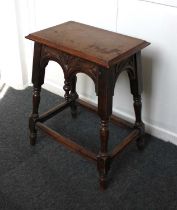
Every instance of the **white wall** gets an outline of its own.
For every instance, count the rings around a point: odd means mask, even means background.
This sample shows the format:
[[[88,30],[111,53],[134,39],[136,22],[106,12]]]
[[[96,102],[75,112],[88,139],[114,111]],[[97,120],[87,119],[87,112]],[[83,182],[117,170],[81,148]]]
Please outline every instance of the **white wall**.
[[[35,1],[35,30],[37,30],[61,23],[66,21],[73,20],[84,23],[103,28],[109,30],[116,31],[117,23],[117,0],[113,0],[109,2],[106,0],[96,0],[98,1],[92,0],[87,1],[79,0],[72,1],[70,0],[66,0],[59,3],[58,4],[58,0],[50,0],[42,1],[44,0]],[[63,88],[64,81],[63,77],[63,73],[58,64],[54,62],[49,62],[46,71],[46,82],[44,87],[52,91],[61,95],[64,95]],[[77,89],[79,94],[82,98],[96,102],[96,98],[94,90],[94,85],[91,79],[89,79],[87,75],[79,74],[78,77]]]
[[[1,28],[0,43],[0,68],[1,78],[2,82],[4,82],[8,85],[16,89],[22,89],[29,85],[29,76],[28,74],[31,70],[32,50],[33,44],[25,41],[24,36],[27,34],[32,30],[33,30],[34,22],[33,18],[34,16],[33,10],[34,6],[33,5],[33,1],[29,0],[23,0],[25,1],[17,0],[0,0],[0,24]]]
[[[71,19],[111,30],[141,38],[151,42],[151,46],[143,50],[144,87],[143,98],[143,119],[146,125],[146,131],[151,134],[162,139],[173,142],[177,144],[177,96],[177,73],[176,69],[177,49],[177,8],[144,1],[132,0],[119,0],[118,5],[116,1],[102,1],[102,8],[100,8],[100,1],[93,1],[97,3],[92,7],[93,2],[90,2],[82,4],[76,8],[80,1],[75,1],[71,7],[77,9],[69,11],[69,15],[61,12],[62,20],[63,21]],[[134,115],[132,103],[132,97],[129,90],[129,82],[126,74],[122,74],[118,80],[115,88],[114,107],[114,112],[127,120],[134,121]],[[58,93],[63,94],[62,90],[63,80],[57,79],[58,69],[57,64],[52,63],[48,66],[46,88],[56,93],[58,90]],[[92,81],[86,77],[79,76],[78,86],[78,90],[81,97],[93,103],[97,102],[94,91],[94,86]],[[51,17],[49,23],[43,21],[45,13],[45,8],[48,4],[46,0],[46,4],[41,8],[40,2],[37,8],[38,26],[42,27],[46,24],[51,25],[61,19],[59,13],[58,17]],[[67,9],[68,2],[66,0],[66,4],[62,4],[61,10],[65,12]],[[50,9],[56,13],[54,4]],[[90,11],[92,10],[92,17],[90,17]],[[167,3],[162,1],[157,3]],[[60,75],[63,79],[62,75],[60,70]]]
[[[144,81],[143,104],[143,119],[146,125],[146,130],[151,134],[160,138],[177,144],[177,72],[176,68],[177,52],[177,12],[176,1],[158,0],[113,0],[109,1],[105,0],[92,0],[88,1],[78,0],[73,1],[69,0],[62,1],[56,0],[37,0],[24,0],[22,5],[20,0],[10,0],[16,3],[12,5],[16,13],[12,12],[12,21],[14,25],[14,30],[13,43],[21,43],[14,48],[16,57],[16,68],[21,67],[21,71],[17,71],[17,78],[15,80],[21,86],[30,81],[31,75],[32,51],[32,42],[22,38],[29,33],[38,30],[70,20],[73,20],[96,26],[121,33],[130,35],[144,39],[151,42],[151,46],[147,47],[143,52],[143,73]],[[132,102],[132,97],[130,93],[128,79],[126,74],[122,74],[118,80],[115,88],[114,107],[114,112],[124,118],[133,121],[134,117]],[[50,62],[46,70],[46,76],[44,88],[56,93],[63,95],[63,76],[62,71],[56,62]],[[93,103],[97,103],[97,99],[95,95],[93,82],[85,75],[79,74],[77,87],[80,97]],[[13,82],[14,78],[10,77],[9,71],[6,71],[6,79]],[[5,69],[11,69],[13,65],[10,62]]]
[[[151,45],[143,51],[144,81],[143,106],[143,118],[147,126],[146,127],[148,132],[163,139],[177,143],[177,70],[176,66],[177,54],[177,8],[143,1],[133,0],[120,0],[118,10],[118,32],[145,39],[152,43]],[[131,119],[133,113],[132,110],[128,109],[126,104],[130,103],[130,99],[124,96],[125,94],[126,87],[123,87],[120,92],[120,97],[124,99],[124,103],[120,99],[120,103],[116,103],[116,108],[128,114]]]
[[[2,80],[6,82],[9,85],[13,86],[18,89],[23,87],[23,79],[22,77],[20,57],[19,51],[18,34],[16,18],[15,7],[15,1],[5,0],[1,2],[0,3],[0,24],[1,28],[0,43],[0,66],[1,76]]]

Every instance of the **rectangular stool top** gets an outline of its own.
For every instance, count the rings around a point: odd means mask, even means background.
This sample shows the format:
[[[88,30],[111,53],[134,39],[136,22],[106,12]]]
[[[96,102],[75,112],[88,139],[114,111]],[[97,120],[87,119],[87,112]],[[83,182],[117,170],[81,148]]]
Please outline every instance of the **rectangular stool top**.
[[[30,34],[26,38],[34,41],[48,46],[65,52],[70,54],[90,61],[105,67],[108,68],[112,65],[130,56],[151,44],[143,40],[135,38],[112,32],[91,26],[71,21],[65,23],[49,28]]]

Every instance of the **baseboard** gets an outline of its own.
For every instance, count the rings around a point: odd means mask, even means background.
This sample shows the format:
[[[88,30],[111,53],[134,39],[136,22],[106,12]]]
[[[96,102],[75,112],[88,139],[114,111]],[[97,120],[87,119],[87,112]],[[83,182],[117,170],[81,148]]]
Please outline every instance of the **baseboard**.
[[[0,80],[0,92],[3,87],[4,87],[5,83]]]
[[[62,87],[53,83],[49,81],[45,81],[45,82],[42,87],[47,90],[55,94],[59,95],[63,97],[64,95],[64,91]]]
[[[177,145],[177,133],[174,133],[165,129],[159,127],[155,125],[149,123],[145,121],[144,120],[146,130],[146,134],[147,133],[160,139],[165,141],[170,142],[176,145]],[[59,86],[54,84],[49,81],[47,81],[43,86],[43,88],[58,95],[63,96],[64,94],[63,88],[62,88]],[[128,114],[117,109],[113,109],[113,114],[121,118],[130,122],[134,122],[134,116]],[[83,95],[79,95],[79,98],[87,102],[88,102],[93,105],[97,105],[96,101],[89,99],[91,98],[86,97]]]
[[[9,88],[9,86],[3,83],[1,84],[0,93],[0,99],[2,99],[5,95],[7,91]]]
[[[2,80],[0,80],[0,89],[5,85],[9,87],[11,87],[17,90],[23,90],[29,86],[29,83],[21,84],[14,84],[16,85],[9,84],[9,83]]]

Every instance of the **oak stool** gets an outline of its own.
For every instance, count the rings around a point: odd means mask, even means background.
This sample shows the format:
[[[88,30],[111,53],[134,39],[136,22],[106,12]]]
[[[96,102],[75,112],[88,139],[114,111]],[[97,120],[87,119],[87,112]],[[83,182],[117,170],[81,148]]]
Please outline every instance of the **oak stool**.
[[[142,83],[141,54],[141,50],[150,44],[146,41],[116,33],[76,22],[71,21],[30,34],[26,38],[34,41],[34,51],[32,77],[33,89],[33,108],[32,113],[29,119],[30,141],[31,145],[34,145],[37,137],[37,127],[53,138],[64,145],[71,150],[97,163],[99,175],[100,189],[104,190],[106,187],[106,177],[112,161],[131,141],[136,140],[139,148],[143,146],[144,125],[141,118],[141,109],[142,105],[141,100]],[[44,122],[66,108],[70,106],[72,116],[76,118],[77,110],[77,103],[97,111],[101,120],[100,127],[100,149],[97,155],[82,146],[63,136],[45,125]],[[109,122],[110,119],[117,124],[121,123],[120,119],[112,115],[112,106],[115,84],[118,77],[122,71],[127,71],[130,82],[130,87],[134,102],[135,118],[136,118],[133,130],[127,137],[110,152],[108,152]],[[41,87],[44,83],[45,69],[50,59],[56,61],[62,68],[65,80],[64,85],[65,96],[64,94],[65,101],[61,104],[40,115],[38,113]],[[98,106],[97,110],[88,104],[78,99],[78,95],[76,91],[76,73],[85,73],[94,81],[96,94],[98,97]]]

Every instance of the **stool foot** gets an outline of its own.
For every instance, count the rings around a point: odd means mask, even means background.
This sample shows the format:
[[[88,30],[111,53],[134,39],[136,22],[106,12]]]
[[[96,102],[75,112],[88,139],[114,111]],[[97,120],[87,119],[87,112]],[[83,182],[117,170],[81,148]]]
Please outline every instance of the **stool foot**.
[[[77,106],[75,101],[74,100],[71,104],[71,114],[73,118],[76,118],[77,116]]]
[[[107,154],[103,155],[105,154],[99,154],[97,157],[97,166],[99,174],[99,180],[100,190],[103,191],[107,188],[107,174],[109,170],[110,166],[109,156]]]
[[[30,141],[30,145],[35,145],[37,136],[37,133],[30,133],[30,137],[29,135]]]
[[[137,147],[139,150],[143,150],[145,145],[144,137],[141,137],[137,139],[136,142]]]
[[[107,186],[106,176],[105,178],[105,176],[101,176],[99,177],[100,191],[102,191],[106,190]]]
[[[145,141],[144,137],[145,133],[145,127],[143,122],[139,122],[141,123],[135,123],[135,126],[134,127],[140,130],[140,133],[141,135],[136,141],[137,148],[140,150],[143,150],[145,145]]]
[[[35,145],[37,136],[37,131],[35,127],[35,120],[37,117],[37,115],[32,116],[34,115],[32,113],[32,115],[29,119],[29,128],[30,134],[29,135],[30,145]]]

